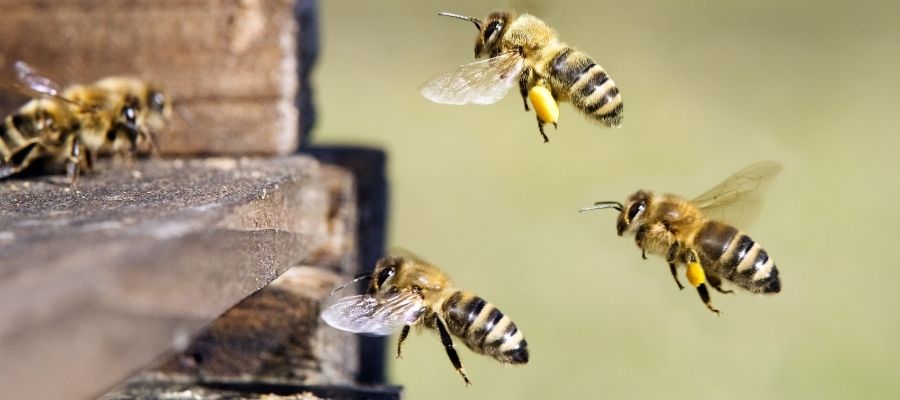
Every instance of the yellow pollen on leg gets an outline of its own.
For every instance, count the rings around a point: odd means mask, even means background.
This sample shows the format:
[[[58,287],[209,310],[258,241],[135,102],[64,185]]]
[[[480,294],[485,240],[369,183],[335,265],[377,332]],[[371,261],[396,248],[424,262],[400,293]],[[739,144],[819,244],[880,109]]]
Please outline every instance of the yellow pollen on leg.
[[[688,280],[694,287],[698,287],[706,281],[704,272],[701,266],[698,262],[689,262],[687,266],[686,276]]]
[[[545,86],[536,85],[529,90],[528,97],[539,119],[545,123],[556,123],[559,115],[559,106],[549,90]]]

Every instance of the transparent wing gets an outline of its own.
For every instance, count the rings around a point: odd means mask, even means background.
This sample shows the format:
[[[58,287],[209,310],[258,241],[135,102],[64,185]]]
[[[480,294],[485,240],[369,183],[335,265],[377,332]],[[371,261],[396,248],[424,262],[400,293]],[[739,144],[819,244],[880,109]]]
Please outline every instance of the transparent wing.
[[[463,65],[452,71],[433,78],[425,83],[420,89],[420,93],[426,98],[434,102],[444,104],[492,104],[503,98],[511,87],[515,86],[523,67],[523,58],[516,52],[508,52],[486,60]]]
[[[65,97],[61,95],[62,89],[60,85],[48,78],[41,75],[32,67],[28,64],[22,61],[16,61],[14,65],[18,79],[23,86],[16,85],[26,95],[35,95],[48,97],[70,104],[77,106],[83,110],[88,110],[91,108],[86,105]]]
[[[19,81],[25,85],[29,89],[40,94],[51,96],[58,96],[62,89],[57,83],[37,73],[33,67],[22,61],[16,61],[14,65]]]
[[[395,329],[415,322],[424,309],[421,297],[410,292],[403,292],[382,297],[368,295],[360,295],[345,297],[323,310],[322,317],[330,326],[349,332],[376,335],[390,335]]]
[[[721,220],[739,225],[749,223],[758,215],[761,208],[765,191],[771,181],[782,169],[782,165],[774,161],[762,161],[746,167],[732,175],[710,190],[691,200],[691,202],[703,211],[709,218]]]

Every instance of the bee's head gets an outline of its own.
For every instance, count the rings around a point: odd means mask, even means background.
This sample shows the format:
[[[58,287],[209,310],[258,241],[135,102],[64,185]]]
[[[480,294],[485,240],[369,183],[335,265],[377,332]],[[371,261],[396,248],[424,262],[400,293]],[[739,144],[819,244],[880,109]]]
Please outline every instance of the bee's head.
[[[613,201],[596,202],[594,206],[581,209],[580,211],[587,211],[601,209],[611,208],[620,212],[617,221],[617,232],[620,237],[639,221],[643,216],[651,200],[651,193],[643,191],[639,191],[630,196],[626,204]]]
[[[403,258],[394,256],[388,256],[379,260],[371,276],[372,276],[368,290],[368,294],[388,294],[395,293],[399,290],[396,284],[398,272],[402,269],[404,262]]]
[[[619,236],[621,236],[632,227],[638,225],[650,203],[651,199],[650,193],[643,191],[638,191],[629,197],[628,201],[621,210],[621,212],[617,220],[617,232]]]
[[[448,13],[441,13],[438,15],[448,16],[465,20],[472,22],[479,31],[475,46],[474,52],[476,58],[489,57],[493,57],[499,55],[501,50],[501,38],[511,22],[515,18],[515,14],[509,11],[495,11],[488,15],[483,21],[475,18]]]

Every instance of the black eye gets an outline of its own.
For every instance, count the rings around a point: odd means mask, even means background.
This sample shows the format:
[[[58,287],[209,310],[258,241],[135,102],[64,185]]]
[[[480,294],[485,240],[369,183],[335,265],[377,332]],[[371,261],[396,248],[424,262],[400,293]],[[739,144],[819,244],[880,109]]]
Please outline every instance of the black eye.
[[[391,267],[392,268],[386,268],[379,272],[379,273],[376,279],[376,283],[378,287],[382,287],[382,286],[386,280],[390,278],[395,272],[395,269]]]
[[[165,97],[162,93],[157,91],[153,91],[150,96],[150,104],[152,109],[157,112],[161,112],[163,110],[165,103]]]
[[[645,209],[645,204],[642,202],[637,202],[632,204],[628,211],[628,219],[629,221],[633,221],[636,215],[641,211]]]
[[[490,42],[493,36],[502,29],[502,21],[493,21],[485,28],[484,35],[484,42]]]
[[[134,108],[130,105],[125,105],[122,109],[121,113],[128,123],[132,124],[136,123],[136,112]]]

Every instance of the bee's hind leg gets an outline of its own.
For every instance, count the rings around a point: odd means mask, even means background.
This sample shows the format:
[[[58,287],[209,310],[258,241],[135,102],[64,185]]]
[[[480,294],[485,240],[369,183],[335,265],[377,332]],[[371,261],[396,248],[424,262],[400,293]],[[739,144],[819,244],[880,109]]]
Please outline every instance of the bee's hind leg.
[[[535,119],[537,119],[537,123],[539,128],[539,131],[543,139],[544,143],[548,143],[549,139],[544,130],[544,123],[539,116]]]
[[[464,370],[449,333],[446,327],[439,317],[435,316],[435,324],[439,331],[441,340],[450,359],[454,367],[463,378],[467,386],[471,384]]]
[[[402,350],[401,350],[403,342],[405,341],[410,331],[410,325],[405,325],[402,329],[401,333],[400,334],[397,346],[397,353],[396,358],[398,359],[402,358]]]
[[[707,278],[705,272],[700,264],[699,257],[694,250],[689,250],[685,258],[687,266],[687,277],[691,284],[696,287],[699,295],[701,299],[708,309],[718,315],[721,312],[715,308],[712,304],[706,284]]]

